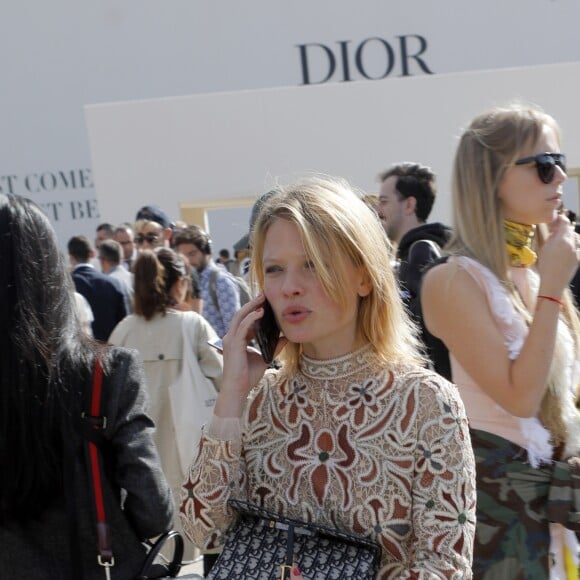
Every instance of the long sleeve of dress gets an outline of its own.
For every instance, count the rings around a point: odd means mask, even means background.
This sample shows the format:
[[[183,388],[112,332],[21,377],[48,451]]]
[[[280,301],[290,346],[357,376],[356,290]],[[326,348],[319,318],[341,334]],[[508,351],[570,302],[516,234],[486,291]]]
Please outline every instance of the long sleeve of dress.
[[[182,492],[181,515],[186,533],[198,545],[209,550],[220,546],[233,517],[226,505],[228,497],[241,497],[287,516],[331,526],[370,537],[382,546],[380,578],[471,578],[472,549],[475,526],[475,471],[465,412],[454,386],[435,374],[415,366],[398,371],[363,367],[352,372],[353,365],[339,363],[321,372],[313,361],[305,371],[287,380],[275,371],[267,375],[251,394],[247,404],[242,437],[223,441],[216,438],[211,423]]]

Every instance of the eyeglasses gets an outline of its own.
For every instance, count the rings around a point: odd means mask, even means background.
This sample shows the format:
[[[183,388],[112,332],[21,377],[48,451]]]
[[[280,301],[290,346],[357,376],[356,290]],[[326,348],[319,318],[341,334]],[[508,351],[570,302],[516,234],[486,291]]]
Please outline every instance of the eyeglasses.
[[[547,152],[532,156],[526,157],[515,162],[515,165],[522,165],[534,162],[536,166],[537,173],[539,178],[543,183],[548,184],[553,181],[556,171],[556,166],[560,167],[565,174],[566,172],[566,155],[559,153],[551,153]]]
[[[135,236],[135,240],[136,244],[140,245],[144,243],[145,241],[149,244],[155,244],[158,240],[160,236],[158,234],[152,233],[148,233],[144,234],[139,234]]]

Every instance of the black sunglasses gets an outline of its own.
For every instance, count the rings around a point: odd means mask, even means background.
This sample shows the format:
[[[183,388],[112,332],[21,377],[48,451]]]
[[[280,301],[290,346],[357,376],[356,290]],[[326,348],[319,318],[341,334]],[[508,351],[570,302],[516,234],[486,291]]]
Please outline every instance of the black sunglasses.
[[[548,184],[552,182],[554,178],[556,170],[556,166],[560,167],[565,174],[566,172],[566,155],[559,153],[552,153],[546,152],[534,156],[526,157],[515,162],[515,165],[522,165],[535,162],[538,176],[543,183]]]
[[[153,244],[157,242],[159,238],[159,235],[154,233],[148,233],[146,234],[139,234],[135,237],[135,241],[138,245],[143,244],[146,240],[148,244]]]

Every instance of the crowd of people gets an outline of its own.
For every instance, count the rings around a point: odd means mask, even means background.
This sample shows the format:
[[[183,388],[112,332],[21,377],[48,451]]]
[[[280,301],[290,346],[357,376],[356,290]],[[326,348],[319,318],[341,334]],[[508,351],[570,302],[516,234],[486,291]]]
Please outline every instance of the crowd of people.
[[[58,249],[52,226],[32,201],[0,193],[0,315],[2,319],[0,461],[5,478],[0,478],[0,537],[7,548],[0,565],[12,575],[51,579],[101,577],[94,550],[100,537],[92,524],[91,486],[83,469],[84,407],[95,373],[103,371],[105,491],[112,538],[118,538],[111,578],[133,579],[145,552],[141,542],[173,527],[185,532],[187,560],[204,553],[204,575],[210,575],[236,516],[227,501],[239,498],[288,517],[363,536],[380,546],[379,578],[569,579],[578,577],[580,514],[580,322],[577,302],[580,236],[561,202],[567,166],[556,121],[537,107],[517,104],[487,110],[472,121],[459,138],[453,169],[451,224],[427,222],[436,200],[436,177],[429,167],[416,162],[395,163],[380,173],[378,195],[361,193],[339,177],[310,177],[260,195],[253,208],[248,234],[234,245],[234,259],[226,248],[216,257],[209,234],[197,225],[175,222],[156,204],[140,208],[131,222],[98,225],[93,243],[83,234],[67,240],[68,264]],[[177,425],[170,389],[184,370],[184,345],[192,345],[197,370],[215,386],[215,407],[185,470],[177,444]],[[265,360],[259,346],[268,328],[275,361]],[[284,578],[303,579],[297,562]]]

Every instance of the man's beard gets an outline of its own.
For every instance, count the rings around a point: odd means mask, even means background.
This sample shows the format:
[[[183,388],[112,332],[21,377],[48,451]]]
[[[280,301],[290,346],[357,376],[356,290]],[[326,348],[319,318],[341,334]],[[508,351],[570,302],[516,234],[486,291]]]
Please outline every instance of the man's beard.
[[[205,268],[207,267],[208,261],[205,257],[200,261],[200,263],[196,268],[196,269],[198,273],[202,273]]]

